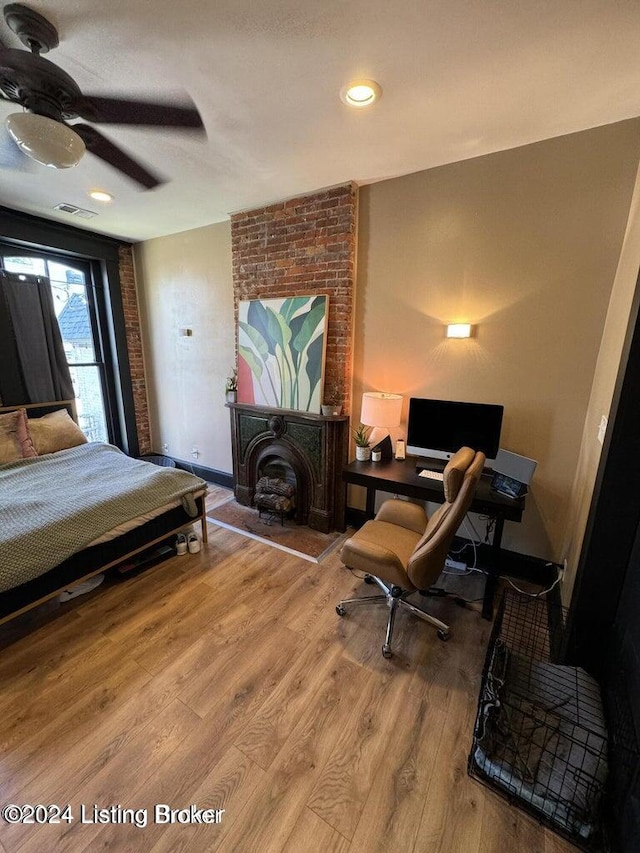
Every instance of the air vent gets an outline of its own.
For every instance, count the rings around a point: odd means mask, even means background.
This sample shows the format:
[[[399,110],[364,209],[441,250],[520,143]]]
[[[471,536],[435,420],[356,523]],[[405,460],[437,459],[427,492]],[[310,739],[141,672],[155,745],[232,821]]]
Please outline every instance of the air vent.
[[[87,219],[93,218],[98,215],[94,212],[81,208],[69,203],[60,203],[53,208],[58,210],[80,218]]]

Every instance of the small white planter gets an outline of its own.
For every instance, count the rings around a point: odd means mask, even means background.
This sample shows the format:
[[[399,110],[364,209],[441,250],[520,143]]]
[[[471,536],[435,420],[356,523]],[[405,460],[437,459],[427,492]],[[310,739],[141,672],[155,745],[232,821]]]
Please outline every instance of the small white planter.
[[[229,403],[235,403],[237,400],[237,391],[233,390],[231,391],[226,391],[226,402]]]
[[[370,446],[364,447],[356,445],[356,459],[359,461],[369,461],[371,457],[371,450]]]

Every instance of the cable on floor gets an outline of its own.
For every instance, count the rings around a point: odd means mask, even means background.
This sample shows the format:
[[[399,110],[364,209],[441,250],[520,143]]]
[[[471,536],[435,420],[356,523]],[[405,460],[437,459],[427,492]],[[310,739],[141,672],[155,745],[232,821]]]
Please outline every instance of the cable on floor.
[[[556,579],[547,589],[534,593],[528,592],[519,588],[508,576],[506,579],[513,589],[526,596],[533,598],[538,598],[552,591],[562,579],[563,572],[559,570]],[[554,563],[547,563],[546,566],[550,566]]]

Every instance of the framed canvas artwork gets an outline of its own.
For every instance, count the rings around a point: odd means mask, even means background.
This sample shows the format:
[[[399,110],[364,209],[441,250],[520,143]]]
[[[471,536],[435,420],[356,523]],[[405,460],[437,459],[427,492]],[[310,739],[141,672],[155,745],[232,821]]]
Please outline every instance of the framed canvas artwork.
[[[311,296],[241,301],[239,305],[238,324],[238,402],[319,413],[322,400],[326,344],[326,328],[328,313],[328,295]]]

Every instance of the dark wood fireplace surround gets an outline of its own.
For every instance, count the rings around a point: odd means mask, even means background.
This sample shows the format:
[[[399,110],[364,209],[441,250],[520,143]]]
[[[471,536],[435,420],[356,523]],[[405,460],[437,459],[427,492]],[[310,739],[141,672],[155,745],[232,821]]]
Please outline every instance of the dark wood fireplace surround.
[[[345,485],[342,479],[342,468],[347,463],[348,445],[348,416],[328,417],[318,414],[239,403],[228,403],[231,415],[233,468],[236,500],[243,505],[252,506],[255,486],[264,468],[271,463],[282,460],[294,471],[296,479],[296,521],[322,532],[345,529]]]

